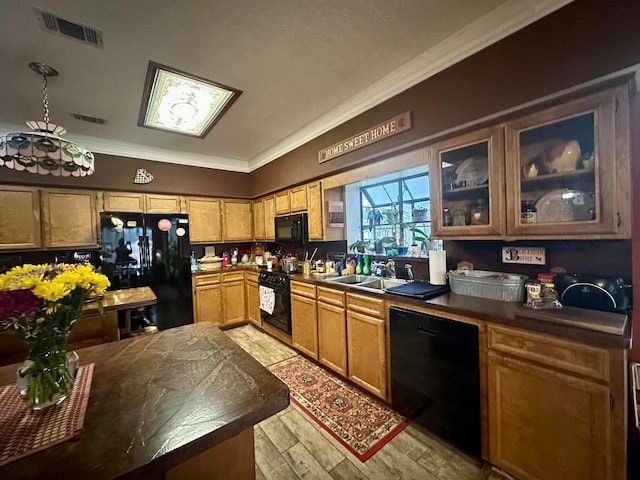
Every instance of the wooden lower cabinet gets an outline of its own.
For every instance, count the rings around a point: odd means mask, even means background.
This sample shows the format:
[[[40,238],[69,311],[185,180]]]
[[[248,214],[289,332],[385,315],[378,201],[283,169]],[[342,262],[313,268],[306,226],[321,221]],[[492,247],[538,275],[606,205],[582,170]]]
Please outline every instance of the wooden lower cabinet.
[[[526,480],[561,479],[625,479],[626,437],[624,425],[626,421],[626,402],[623,355],[607,350],[522,331],[489,325],[488,382],[489,429],[489,462],[520,479]]]
[[[344,292],[323,287],[318,287],[317,313],[318,335],[318,361],[342,376],[347,377],[348,373],[347,367],[348,363],[347,358],[347,336],[346,321],[345,296]]]
[[[386,331],[384,313],[384,302],[379,299],[369,299],[361,295],[347,294],[347,341],[348,363],[348,378],[353,382],[384,400],[388,400],[387,375]],[[380,312],[377,316],[361,311],[371,312],[376,311]]]
[[[193,296],[194,322],[211,322],[217,325],[221,325],[223,321],[220,280],[220,274],[208,274],[202,275],[194,276],[192,281],[193,285]]]
[[[315,360],[318,360],[318,332],[317,327],[316,294],[315,285],[291,281],[291,310],[292,332],[292,346]]]
[[[262,325],[259,304],[259,293],[258,274],[254,272],[246,272],[246,282],[247,304],[247,314],[248,320],[260,328]]]
[[[230,326],[245,322],[247,317],[246,310],[246,294],[244,278],[244,272],[230,272],[222,274],[221,290],[222,294],[223,325]]]

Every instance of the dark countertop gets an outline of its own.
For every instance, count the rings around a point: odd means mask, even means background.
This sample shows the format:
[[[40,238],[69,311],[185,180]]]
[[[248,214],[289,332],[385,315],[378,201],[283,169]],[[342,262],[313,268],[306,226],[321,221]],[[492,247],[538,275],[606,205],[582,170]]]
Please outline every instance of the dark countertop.
[[[520,302],[505,302],[477,297],[449,293],[427,300],[414,299],[387,293],[372,293],[344,284],[327,281],[325,277],[312,275],[292,274],[290,279],[365,295],[379,297],[391,302],[400,307],[410,309],[415,306],[432,310],[434,314],[452,314],[484,321],[547,334],[606,348],[619,348],[628,349],[631,345],[631,320],[629,315],[569,307],[564,307],[555,311],[544,310],[544,318],[538,311],[525,309]]]
[[[81,364],[96,363],[82,437],[77,441],[68,441],[0,467],[0,478],[22,479],[49,478],[54,479],[85,478],[93,480],[110,479],[123,476],[130,478],[162,478],[162,472],[258,423],[285,408],[289,403],[289,390],[284,384],[211,323],[204,322],[163,331],[157,334],[137,337],[78,350]],[[17,364],[0,368],[0,384],[14,383]]]

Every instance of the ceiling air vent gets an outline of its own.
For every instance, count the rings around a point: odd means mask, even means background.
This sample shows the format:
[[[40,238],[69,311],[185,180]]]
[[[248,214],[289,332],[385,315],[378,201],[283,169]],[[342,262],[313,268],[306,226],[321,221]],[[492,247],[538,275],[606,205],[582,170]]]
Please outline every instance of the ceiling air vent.
[[[106,120],[105,120],[101,118],[90,116],[77,113],[71,113],[71,114],[75,119],[79,120],[96,124],[100,124],[102,125],[106,123]]]
[[[44,11],[34,7],[38,20],[39,25],[43,30],[63,36],[72,38],[99,48],[103,49],[102,31],[100,29],[62,18],[52,13]]]

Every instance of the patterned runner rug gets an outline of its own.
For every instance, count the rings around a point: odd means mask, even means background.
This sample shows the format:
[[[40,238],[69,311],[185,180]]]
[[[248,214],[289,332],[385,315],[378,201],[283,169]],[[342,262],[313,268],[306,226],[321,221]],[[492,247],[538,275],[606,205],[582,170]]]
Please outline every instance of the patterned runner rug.
[[[276,376],[289,386],[291,398],[299,407],[363,462],[374,454],[396,435],[405,428],[408,422],[403,416],[329,372],[300,356],[295,356],[279,362],[268,367]]]

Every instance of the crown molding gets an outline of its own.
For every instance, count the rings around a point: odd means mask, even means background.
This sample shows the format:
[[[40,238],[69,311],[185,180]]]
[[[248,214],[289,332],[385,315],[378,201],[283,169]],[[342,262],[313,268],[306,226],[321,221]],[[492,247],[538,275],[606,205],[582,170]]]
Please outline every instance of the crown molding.
[[[249,170],[253,171],[304,144],[407,89],[521,29],[573,1],[574,0],[540,0],[533,2],[529,0],[510,0],[486,14],[377,82],[292,134],[287,138],[249,160]]]
[[[72,134],[65,134],[64,138],[77,143],[94,153],[113,155],[183,165],[245,173],[249,173],[248,162],[244,160],[239,160],[199,154],[154,147],[88,136]],[[18,132],[29,131],[26,127],[13,124],[0,122],[0,129]]]

